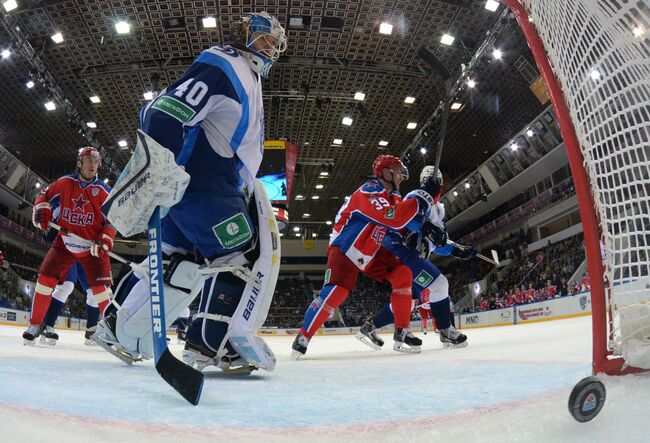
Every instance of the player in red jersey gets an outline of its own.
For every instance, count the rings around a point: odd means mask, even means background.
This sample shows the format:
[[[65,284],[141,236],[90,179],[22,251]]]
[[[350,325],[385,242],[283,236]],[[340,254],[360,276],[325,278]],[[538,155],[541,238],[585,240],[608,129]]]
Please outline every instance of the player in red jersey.
[[[421,298],[420,302],[418,306],[418,313],[421,319],[422,325],[422,330],[425,335],[428,332],[427,327],[428,319],[431,319],[432,324],[432,328],[435,332],[436,328],[436,324],[435,319],[432,314],[430,304],[429,305],[430,297],[430,293],[429,289],[424,289],[421,294]],[[415,300],[416,302],[419,300]]]
[[[356,190],[338,212],[328,250],[328,258],[324,284],[319,295],[310,305],[305,314],[303,325],[292,346],[292,357],[299,358],[306,353],[309,341],[330,315],[345,299],[350,291],[355,288],[358,273],[362,272],[367,276],[376,280],[389,282],[392,286],[391,299],[395,326],[394,349],[403,352],[420,352],[421,341],[407,330],[410,320],[412,271],[381,244],[388,229],[398,231],[407,228],[412,231],[419,231],[425,214],[434,203],[434,197],[440,190],[440,183],[431,179],[416,192],[415,198],[403,201],[398,190],[402,181],[408,179],[408,171],[399,158],[389,155],[381,155],[373,162],[373,171],[376,178],[369,180]]]
[[[59,220],[62,230],[58,234],[40,267],[33,301],[29,327],[23,334],[24,344],[33,344],[36,338],[42,333],[44,318],[51,301],[51,294],[59,281],[64,281],[70,266],[76,261],[80,262],[88,279],[88,284],[102,313],[110,300],[111,294],[110,286],[112,282],[110,263],[107,253],[112,249],[115,231],[104,217],[100,209],[111,189],[96,176],[101,163],[100,153],[93,146],[80,149],[77,161],[78,172],[61,177],[41,192],[35,201],[33,211],[33,224],[47,233],[52,219],[52,205],[58,205],[60,210]],[[73,238],[68,232],[86,240],[84,241]]]

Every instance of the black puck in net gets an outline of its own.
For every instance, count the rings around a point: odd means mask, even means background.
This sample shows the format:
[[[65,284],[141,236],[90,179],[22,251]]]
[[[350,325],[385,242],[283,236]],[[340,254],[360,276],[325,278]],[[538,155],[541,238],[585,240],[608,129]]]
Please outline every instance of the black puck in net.
[[[569,410],[572,416],[579,422],[586,422],[592,420],[600,412],[604,405],[606,397],[606,392],[603,383],[597,377],[591,376],[580,381],[573,389],[569,398]]]

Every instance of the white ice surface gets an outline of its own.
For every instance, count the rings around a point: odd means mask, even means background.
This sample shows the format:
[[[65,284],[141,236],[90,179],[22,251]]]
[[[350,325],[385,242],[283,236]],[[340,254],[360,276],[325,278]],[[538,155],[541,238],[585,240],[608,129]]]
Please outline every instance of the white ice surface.
[[[157,375],[151,361],[129,367],[98,348],[84,347],[82,332],[59,331],[61,337],[56,347],[22,346],[22,328],[0,325],[0,442],[118,442],[319,441],[369,441],[528,442],[650,442],[650,374],[604,378],[608,398],[602,412],[591,423],[579,424],[569,415],[567,404],[571,388],[581,379],[590,374],[591,318],[580,318],[517,326],[468,330],[469,348],[444,351],[434,333],[424,336],[423,352],[417,356],[393,352],[391,336],[385,335],[385,349],[375,352],[351,336],[315,336],[304,360],[294,361],[288,358],[293,337],[265,337],[279,360],[275,372],[257,372],[250,376],[227,376],[219,371],[208,373],[199,407],[190,406]],[[172,351],[180,357],[181,345],[171,344]]]

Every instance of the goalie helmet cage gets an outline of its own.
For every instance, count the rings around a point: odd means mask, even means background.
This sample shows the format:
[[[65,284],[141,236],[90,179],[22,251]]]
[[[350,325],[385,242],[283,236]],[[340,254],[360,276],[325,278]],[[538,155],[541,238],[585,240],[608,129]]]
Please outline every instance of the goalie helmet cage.
[[[646,0],[573,0],[569,1],[501,0],[515,15],[547,87],[566,148],[573,177],[582,221],[591,287],[593,334],[593,372],[614,375],[650,370],[650,46],[645,34],[650,28],[650,7]]]

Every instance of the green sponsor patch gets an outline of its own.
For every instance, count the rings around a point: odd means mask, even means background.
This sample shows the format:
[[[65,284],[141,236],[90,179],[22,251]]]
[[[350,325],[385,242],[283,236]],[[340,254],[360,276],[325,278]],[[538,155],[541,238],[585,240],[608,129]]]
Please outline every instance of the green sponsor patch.
[[[242,213],[239,213],[227,219],[212,227],[213,232],[223,247],[229,249],[242,245],[252,238],[252,232],[250,227],[246,218]]]
[[[324,285],[328,284],[330,279],[331,273],[331,269],[326,269],[324,279]]]
[[[195,111],[180,101],[168,96],[162,96],[154,102],[153,108],[154,108],[166,113],[171,116],[184,123],[189,121],[195,115]]]
[[[429,285],[433,280],[433,278],[429,273],[424,270],[422,270],[415,279],[414,282],[422,287],[425,287]]]
[[[385,218],[389,219],[393,219],[394,217],[394,208],[390,208],[387,212]]]

